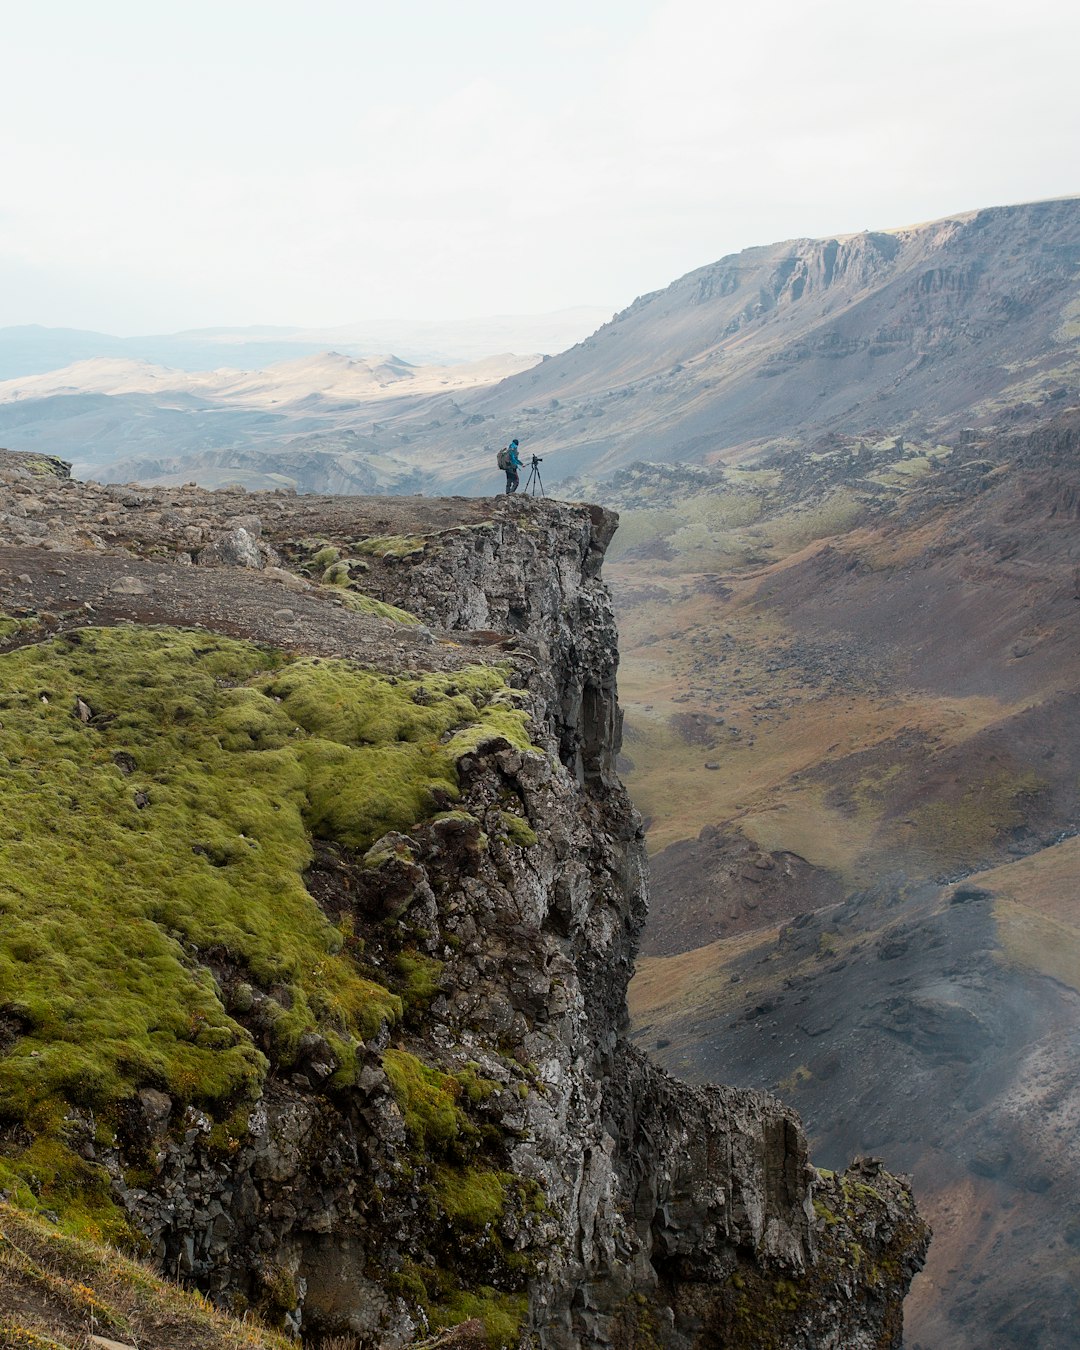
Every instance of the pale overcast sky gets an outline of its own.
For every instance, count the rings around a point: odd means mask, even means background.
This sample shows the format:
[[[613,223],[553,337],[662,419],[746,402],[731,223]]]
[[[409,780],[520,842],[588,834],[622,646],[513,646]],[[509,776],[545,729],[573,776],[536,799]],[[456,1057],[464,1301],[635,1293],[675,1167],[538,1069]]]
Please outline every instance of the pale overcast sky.
[[[704,0],[551,0],[526,6],[501,0],[305,0],[46,0],[17,4],[3,5],[4,72],[0,85],[0,322],[79,326],[126,334],[220,324],[337,324],[383,317],[440,318],[549,311],[583,303],[615,309],[730,251],[783,238],[893,227],[974,207],[1080,193],[1079,7],[1074,0],[925,0],[751,0],[735,6]]]

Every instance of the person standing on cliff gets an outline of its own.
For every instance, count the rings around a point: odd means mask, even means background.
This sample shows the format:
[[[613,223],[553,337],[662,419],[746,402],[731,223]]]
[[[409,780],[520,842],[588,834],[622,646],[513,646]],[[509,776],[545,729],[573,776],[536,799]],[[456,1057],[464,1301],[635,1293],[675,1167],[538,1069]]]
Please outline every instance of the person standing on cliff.
[[[518,470],[522,467],[518,452],[519,440],[515,437],[508,443],[505,467],[506,475],[506,494],[512,494],[518,490],[519,482]]]

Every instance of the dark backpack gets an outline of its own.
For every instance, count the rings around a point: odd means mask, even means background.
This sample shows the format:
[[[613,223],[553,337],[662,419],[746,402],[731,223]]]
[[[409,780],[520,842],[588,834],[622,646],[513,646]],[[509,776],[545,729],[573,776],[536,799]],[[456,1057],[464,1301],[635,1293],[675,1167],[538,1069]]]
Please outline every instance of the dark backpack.
[[[510,453],[508,447],[504,447],[498,451],[497,460],[497,464],[499,469],[504,471],[510,467]]]

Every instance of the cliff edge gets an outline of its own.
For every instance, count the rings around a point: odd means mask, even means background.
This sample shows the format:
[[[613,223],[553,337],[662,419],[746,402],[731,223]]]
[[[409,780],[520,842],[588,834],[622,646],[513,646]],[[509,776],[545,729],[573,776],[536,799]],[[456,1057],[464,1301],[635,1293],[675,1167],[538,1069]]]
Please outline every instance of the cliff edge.
[[[253,1308],[309,1340],[349,1333],[363,1345],[405,1346],[434,1329],[467,1323],[492,1346],[899,1347],[902,1298],[929,1241],[907,1186],[866,1158],[836,1176],[812,1168],[798,1116],[766,1094],[677,1083],[628,1044],[625,991],[647,904],[641,824],[613,769],[620,738],[615,625],[599,569],[617,517],[595,507],[522,499],[321,498],[78,484],[46,459],[0,457],[0,679],[5,928],[0,940],[0,1186],[12,1202],[81,1231],[141,1245],[161,1268],[234,1309]]]

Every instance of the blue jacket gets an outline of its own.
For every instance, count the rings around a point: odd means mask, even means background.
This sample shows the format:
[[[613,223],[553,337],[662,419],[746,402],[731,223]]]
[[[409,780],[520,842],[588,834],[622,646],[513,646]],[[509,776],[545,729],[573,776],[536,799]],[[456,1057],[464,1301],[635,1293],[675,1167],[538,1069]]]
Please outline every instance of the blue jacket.
[[[508,448],[509,450],[509,467],[513,469],[517,469],[521,467],[521,461],[518,456],[518,450],[516,444],[510,444]]]

